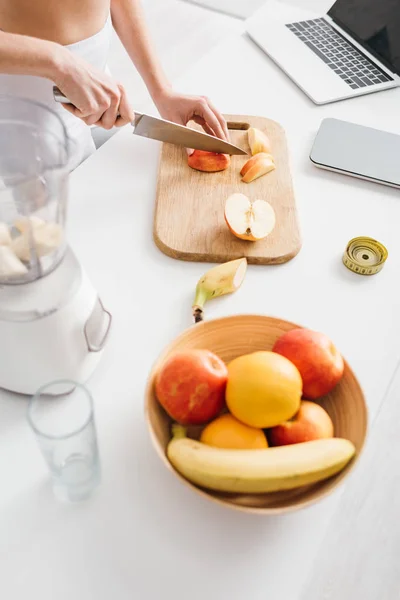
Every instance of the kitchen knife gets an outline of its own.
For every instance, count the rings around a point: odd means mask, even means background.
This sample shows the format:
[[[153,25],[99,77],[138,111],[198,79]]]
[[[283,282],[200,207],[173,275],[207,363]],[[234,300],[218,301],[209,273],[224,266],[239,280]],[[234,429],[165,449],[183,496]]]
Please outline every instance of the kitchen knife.
[[[135,120],[131,123],[134,128],[133,134],[140,136],[188,148],[232,155],[247,155],[248,152],[230,143],[208,134],[159,118],[150,115],[139,113],[135,111]],[[56,102],[67,104],[72,104],[61,92],[56,86],[53,89],[54,98]]]

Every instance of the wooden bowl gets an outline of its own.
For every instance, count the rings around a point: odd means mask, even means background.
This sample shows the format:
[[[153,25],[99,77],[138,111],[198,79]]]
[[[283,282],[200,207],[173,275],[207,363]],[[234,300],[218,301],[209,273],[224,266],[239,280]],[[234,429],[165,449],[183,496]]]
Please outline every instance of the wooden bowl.
[[[213,320],[197,324],[186,330],[164,350],[151,371],[146,389],[145,408],[146,418],[152,441],[157,452],[166,467],[185,484],[201,495],[220,504],[247,512],[262,514],[282,513],[298,509],[312,504],[331,493],[344,479],[349,473],[358,459],[365,441],[367,428],[367,407],[362,390],[354,374],[346,361],[344,374],[341,381],[331,393],[318,401],[328,412],[334,424],[335,436],[349,439],[356,446],[356,455],[340,473],[322,482],[292,490],[262,494],[228,494],[202,489],[191,483],[179,474],[171,465],[166,455],[166,448],[171,437],[171,420],[157,400],[154,391],[155,377],[163,361],[173,352],[177,350],[198,348],[211,350],[227,362],[240,355],[259,350],[271,350],[276,339],[286,332],[300,326],[283,320],[266,316],[248,315],[242,315]],[[190,437],[198,437],[199,431],[189,431]]]

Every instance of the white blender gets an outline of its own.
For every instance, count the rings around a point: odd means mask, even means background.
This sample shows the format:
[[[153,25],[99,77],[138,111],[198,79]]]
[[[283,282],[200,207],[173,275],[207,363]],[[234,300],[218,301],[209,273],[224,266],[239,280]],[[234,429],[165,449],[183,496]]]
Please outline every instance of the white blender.
[[[99,362],[111,325],[111,315],[105,308],[67,242],[65,233],[69,170],[68,166],[73,150],[62,120],[49,108],[31,101],[0,96],[0,388],[24,394],[33,394],[42,385],[55,380],[71,380],[83,383],[89,378]]]

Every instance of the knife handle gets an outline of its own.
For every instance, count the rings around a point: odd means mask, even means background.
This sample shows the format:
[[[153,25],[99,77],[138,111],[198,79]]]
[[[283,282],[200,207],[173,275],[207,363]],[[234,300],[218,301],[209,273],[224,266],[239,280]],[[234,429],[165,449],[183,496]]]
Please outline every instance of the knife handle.
[[[59,103],[72,105],[72,102],[66,97],[63,94],[57,86],[53,86],[53,92],[54,100]],[[143,115],[143,114],[140,113],[134,110],[135,114],[135,118],[131,125],[136,126],[140,120]],[[117,115],[117,118],[119,118],[119,115]]]

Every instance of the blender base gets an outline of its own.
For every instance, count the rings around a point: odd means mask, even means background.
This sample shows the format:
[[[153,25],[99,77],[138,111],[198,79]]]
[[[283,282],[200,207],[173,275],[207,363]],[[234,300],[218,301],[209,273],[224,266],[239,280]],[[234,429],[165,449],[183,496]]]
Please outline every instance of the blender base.
[[[105,310],[95,289],[69,247],[64,259],[54,272],[35,282],[18,287],[18,302],[12,302],[13,289],[8,287],[0,289],[0,382],[0,388],[25,395],[32,395],[43,385],[55,380],[66,379],[81,383],[85,383],[95,370],[102,356],[111,325],[111,314]],[[56,283],[61,280],[69,284],[61,287]],[[23,299],[22,287],[27,288]]]

